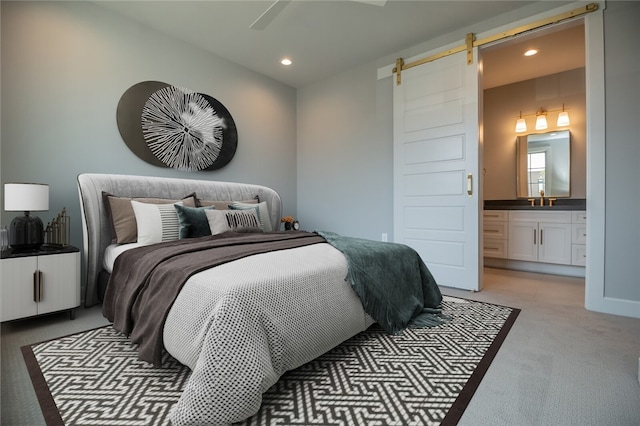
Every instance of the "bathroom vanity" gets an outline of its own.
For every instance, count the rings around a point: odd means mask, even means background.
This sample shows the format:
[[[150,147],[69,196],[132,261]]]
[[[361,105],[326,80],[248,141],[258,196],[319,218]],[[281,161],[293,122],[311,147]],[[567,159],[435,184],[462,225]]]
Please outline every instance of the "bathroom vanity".
[[[503,200],[485,201],[483,216],[483,250],[485,266],[583,277],[586,263],[586,199],[558,199],[554,206],[532,206],[528,200]]]

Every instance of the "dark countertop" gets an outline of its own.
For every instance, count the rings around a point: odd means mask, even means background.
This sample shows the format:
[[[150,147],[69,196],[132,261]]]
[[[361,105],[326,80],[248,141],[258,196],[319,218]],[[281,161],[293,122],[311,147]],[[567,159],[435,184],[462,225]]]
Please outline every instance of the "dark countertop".
[[[61,254],[79,252],[80,250],[76,247],[70,245],[64,246],[57,246],[43,245],[40,249],[36,250],[16,251],[10,248],[7,248],[1,251],[0,258],[5,259],[22,257],[39,256]]]
[[[558,198],[554,201],[554,205],[550,207],[548,204],[548,200],[545,196],[545,205],[540,207],[540,197],[535,197],[535,206],[532,207],[530,203],[527,199],[507,200],[484,200],[484,210],[566,210],[579,211],[586,210],[586,199],[568,198]]]

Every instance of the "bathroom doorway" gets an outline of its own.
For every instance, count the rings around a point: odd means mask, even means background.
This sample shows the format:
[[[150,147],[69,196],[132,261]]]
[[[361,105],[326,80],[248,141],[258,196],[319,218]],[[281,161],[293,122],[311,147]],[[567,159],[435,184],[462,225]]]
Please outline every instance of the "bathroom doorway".
[[[539,206],[541,198],[535,197],[518,198],[516,140],[519,136],[569,130],[571,135],[569,170],[561,170],[570,180],[570,195],[561,199],[562,204],[570,203],[573,209],[586,208],[586,194],[587,166],[585,27],[583,17],[533,31],[486,47],[482,49],[483,71],[483,154],[482,159],[483,204],[499,210],[501,204],[508,210],[518,204],[534,203]],[[481,239],[485,267],[532,272],[539,272],[561,276],[585,277],[585,267],[571,263],[571,258],[564,265],[520,260],[509,254],[508,218],[510,211],[503,210],[503,222],[489,223]],[[547,120],[547,129],[536,129],[537,115],[544,115]],[[567,112],[571,124],[560,126],[557,119],[561,112]],[[516,124],[525,122],[526,130],[516,132]],[[502,242],[495,238],[497,232],[502,233]],[[498,246],[485,245],[484,239],[491,243],[497,242]],[[525,56],[526,51],[537,51],[532,55]]]

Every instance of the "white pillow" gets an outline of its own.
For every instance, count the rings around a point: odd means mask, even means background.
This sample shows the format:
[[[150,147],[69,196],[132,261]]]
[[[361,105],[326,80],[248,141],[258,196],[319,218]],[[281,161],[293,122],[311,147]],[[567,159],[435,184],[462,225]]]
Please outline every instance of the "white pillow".
[[[182,202],[171,204],[156,204],[142,203],[132,199],[131,204],[133,208],[137,224],[137,242],[143,244],[152,244],[166,241],[179,240],[179,221],[177,213],[174,207],[174,204],[182,205]]]
[[[261,230],[260,223],[256,209],[246,210],[208,210],[210,209],[204,211],[208,220],[212,235],[230,231],[253,230],[251,229]]]
[[[259,222],[260,220],[260,225],[263,231],[268,232],[272,232],[272,226],[269,212],[268,207],[266,202],[261,202],[256,204],[252,204],[239,202],[233,202],[229,204],[230,208],[234,210],[240,210],[253,209],[257,211]]]

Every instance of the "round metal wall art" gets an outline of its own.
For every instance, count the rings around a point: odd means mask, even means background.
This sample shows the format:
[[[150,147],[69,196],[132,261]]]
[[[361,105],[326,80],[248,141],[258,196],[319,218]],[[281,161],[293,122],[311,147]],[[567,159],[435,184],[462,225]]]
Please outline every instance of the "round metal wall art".
[[[153,165],[191,171],[206,171],[218,169],[229,163],[235,154],[237,146],[237,131],[235,123],[230,113],[219,101],[208,95],[156,81],[145,81],[132,86],[122,95],[117,108],[117,123],[122,138],[131,151],[143,160]]]

